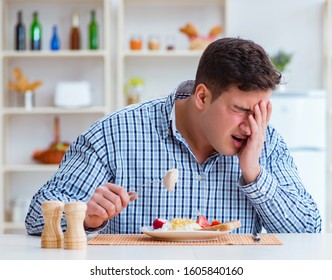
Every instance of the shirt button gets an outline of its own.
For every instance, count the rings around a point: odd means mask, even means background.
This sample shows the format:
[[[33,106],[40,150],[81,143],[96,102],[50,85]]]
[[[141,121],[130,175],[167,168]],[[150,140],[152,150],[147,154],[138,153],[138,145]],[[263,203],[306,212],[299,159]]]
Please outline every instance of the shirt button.
[[[201,181],[202,180],[202,176],[200,175],[198,175],[197,178],[198,181]]]

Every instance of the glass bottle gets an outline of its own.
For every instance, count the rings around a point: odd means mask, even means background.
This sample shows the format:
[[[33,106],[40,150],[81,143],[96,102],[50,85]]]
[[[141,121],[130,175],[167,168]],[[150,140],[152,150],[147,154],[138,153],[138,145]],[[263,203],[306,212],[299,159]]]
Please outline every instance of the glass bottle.
[[[19,11],[17,15],[17,24],[15,28],[15,49],[18,50],[25,50],[26,48],[26,42],[25,25],[23,24],[22,15],[22,11]]]
[[[50,49],[55,51],[60,49],[60,42],[59,38],[57,34],[57,27],[55,24],[52,29],[52,36],[50,45]]]
[[[79,14],[75,11],[74,10],[72,17],[72,25],[70,37],[70,49],[73,50],[77,50],[81,49],[81,43],[79,23]]]
[[[42,32],[41,25],[38,19],[38,12],[35,11],[33,14],[33,21],[31,25],[30,31],[31,49],[32,50],[41,50],[42,46],[41,42],[42,36]]]
[[[91,13],[91,20],[89,26],[89,49],[91,50],[95,50],[99,48],[98,27],[98,25],[96,21],[96,14],[94,10],[92,10]]]

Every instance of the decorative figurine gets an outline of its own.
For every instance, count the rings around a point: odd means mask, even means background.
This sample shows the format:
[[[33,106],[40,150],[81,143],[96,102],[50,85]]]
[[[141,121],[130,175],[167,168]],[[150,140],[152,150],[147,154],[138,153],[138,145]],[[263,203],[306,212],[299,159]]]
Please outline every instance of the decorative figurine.
[[[216,39],[219,34],[223,32],[223,28],[220,26],[215,26],[211,28],[209,33],[208,36],[201,36],[195,26],[191,23],[187,23],[184,27],[180,28],[179,30],[187,36],[190,42],[189,47],[190,50],[203,50],[212,42]]]

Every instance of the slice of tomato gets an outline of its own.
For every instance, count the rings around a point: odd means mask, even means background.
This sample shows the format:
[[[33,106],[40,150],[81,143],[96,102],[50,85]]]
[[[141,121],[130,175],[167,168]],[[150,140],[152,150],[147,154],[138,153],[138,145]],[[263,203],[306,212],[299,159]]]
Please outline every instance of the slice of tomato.
[[[211,222],[211,226],[213,226],[221,224],[218,220],[214,220]]]
[[[211,226],[210,222],[202,215],[197,218],[197,223],[203,228]]]
[[[164,219],[160,219],[158,218],[154,220],[153,224],[153,228],[156,229],[162,228],[163,226],[163,225],[168,221]]]

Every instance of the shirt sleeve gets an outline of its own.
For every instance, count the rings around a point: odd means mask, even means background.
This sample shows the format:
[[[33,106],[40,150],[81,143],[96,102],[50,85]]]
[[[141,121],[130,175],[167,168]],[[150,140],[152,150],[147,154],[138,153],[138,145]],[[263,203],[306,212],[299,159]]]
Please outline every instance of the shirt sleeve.
[[[85,228],[86,235],[87,234],[94,234],[99,232],[105,228],[107,227],[109,221],[104,221],[99,227],[95,228]]]
[[[81,201],[85,202],[89,200],[97,187],[105,183],[112,181],[112,173],[110,172],[105,151],[106,147],[104,138],[101,133],[100,128],[97,124],[96,127],[81,135],[74,141],[65,155],[56,173],[48,182],[43,185],[37,193],[33,196],[25,222],[26,229],[29,234],[37,235],[41,234],[44,226],[44,220],[42,215],[41,206],[44,201],[52,200],[61,201],[64,203],[71,201]],[[66,222],[64,214],[61,221],[62,230],[66,230]]]
[[[262,222],[263,227],[269,232],[275,232],[279,233],[288,232],[295,232],[316,233],[321,231],[321,219],[319,211],[315,202],[311,196],[306,190],[300,178],[294,162],[285,143],[282,138],[278,137],[277,144],[273,147],[271,152],[264,163],[261,163],[261,171],[256,181],[250,184],[245,184],[243,177],[241,175],[238,185],[252,203],[258,215]]]

